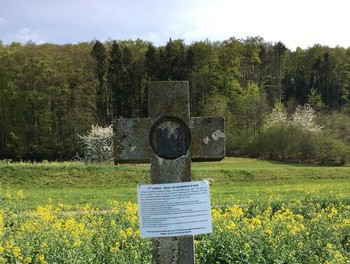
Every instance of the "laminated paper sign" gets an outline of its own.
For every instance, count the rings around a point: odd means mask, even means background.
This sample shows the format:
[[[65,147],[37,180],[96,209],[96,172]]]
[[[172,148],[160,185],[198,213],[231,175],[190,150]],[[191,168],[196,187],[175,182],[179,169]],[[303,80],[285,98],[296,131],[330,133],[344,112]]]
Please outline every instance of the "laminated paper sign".
[[[141,237],[160,237],[179,236],[200,234],[212,232],[211,210],[210,202],[209,183],[206,181],[199,181],[195,182],[185,182],[162,184],[138,185],[138,199],[140,226],[140,233]]]

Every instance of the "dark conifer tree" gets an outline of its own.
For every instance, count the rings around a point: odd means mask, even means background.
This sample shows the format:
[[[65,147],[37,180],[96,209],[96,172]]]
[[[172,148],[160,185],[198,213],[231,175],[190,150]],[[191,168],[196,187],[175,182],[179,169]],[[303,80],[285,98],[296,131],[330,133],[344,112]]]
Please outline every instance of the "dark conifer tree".
[[[154,45],[150,43],[148,46],[148,48],[145,54],[145,71],[147,75],[148,80],[158,80],[159,78],[159,57],[157,51],[157,50]]]
[[[113,41],[110,52],[110,55],[108,67],[108,86],[112,94],[113,117],[119,117],[123,116],[122,105],[123,96],[122,89],[122,80],[121,78],[123,74],[122,63],[123,65],[122,58],[122,51],[119,45],[116,41]]]
[[[97,40],[94,44],[92,48],[91,55],[95,58],[96,62],[96,72],[99,84],[96,93],[96,103],[98,122],[101,125],[105,125],[111,121],[110,108],[108,104],[110,100],[110,94],[107,89],[105,82],[106,68],[106,51],[105,47],[101,42]]]

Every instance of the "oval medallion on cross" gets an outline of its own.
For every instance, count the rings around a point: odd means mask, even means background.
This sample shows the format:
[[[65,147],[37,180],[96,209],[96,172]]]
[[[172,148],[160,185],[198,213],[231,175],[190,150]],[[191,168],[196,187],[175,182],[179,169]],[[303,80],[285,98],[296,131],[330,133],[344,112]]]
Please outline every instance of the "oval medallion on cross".
[[[186,155],[189,148],[191,139],[190,130],[185,122],[178,118],[174,117],[164,117],[155,122],[155,123],[152,127],[150,133],[150,144],[155,154],[162,158],[167,159],[175,159],[184,155]]]

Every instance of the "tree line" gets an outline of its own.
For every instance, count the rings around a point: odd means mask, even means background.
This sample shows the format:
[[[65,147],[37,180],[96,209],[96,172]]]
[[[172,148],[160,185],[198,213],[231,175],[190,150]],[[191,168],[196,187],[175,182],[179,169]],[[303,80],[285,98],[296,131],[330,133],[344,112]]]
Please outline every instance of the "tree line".
[[[309,105],[314,111],[318,122],[332,139],[344,145],[343,150],[350,144],[350,137],[346,135],[350,128],[349,111],[350,87],[350,48],[337,47],[333,48],[321,45],[315,45],[306,49],[298,48],[293,52],[281,42],[272,43],[264,41],[262,37],[249,37],[245,39],[232,38],[214,42],[207,40],[185,44],[184,39],[170,40],[163,46],[156,47],[151,42],[140,40],[107,41],[103,43],[98,40],[84,43],[59,45],[55,44],[15,43],[6,46],[0,42],[0,158],[23,159],[35,159],[64,160],[71,159],[80,153],[80,136],[86,134],[93,124],[108,126],[115,117],[147,117],[147,83],[153,80],[188,80],[190,85],[190,93],[191,115],[225,115],[227,131],[227,149],[229,155],[269,156],[288,160],[289,154],[277,155],[266,150],[266,121],[277,104],[282,104],[287,115],[292,116],[298,106]],[[294,159],[299,157],[292,155]]]

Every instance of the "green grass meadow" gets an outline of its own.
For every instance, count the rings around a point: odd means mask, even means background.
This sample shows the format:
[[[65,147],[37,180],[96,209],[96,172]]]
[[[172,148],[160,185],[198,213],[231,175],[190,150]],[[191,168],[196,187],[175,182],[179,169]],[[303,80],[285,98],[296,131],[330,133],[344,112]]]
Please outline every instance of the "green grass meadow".
[[[331,200],[340,194],[345,195],[350,199],[350,166],[333,167],[292,164],[253,159],[239,158],[226,158],[221,162],[201,162],[192,164],[192,177],[194,181],[206,179],[210,179],[211,185],[211,200],[213,206],[224,206],[228,204],[243,204],[251,201],[268,202],[273,198],[274,202],[287,202],[296,198],[301,199],[313,198],[321,201],[326,200]],[[65,203],[78,205],[89,203],[94,207],[105,209],[109,208],[109,200],[137,202],[137,184],[150,183],[150,164],[133,165],[95,164],[75,162],[11,163],[3,161],[0,165],[0,180],[3,189],[10,189],[15,192],[21,190],[25,193],[26,199],[19,204],[17,210],[31,210],[51,199]]]

